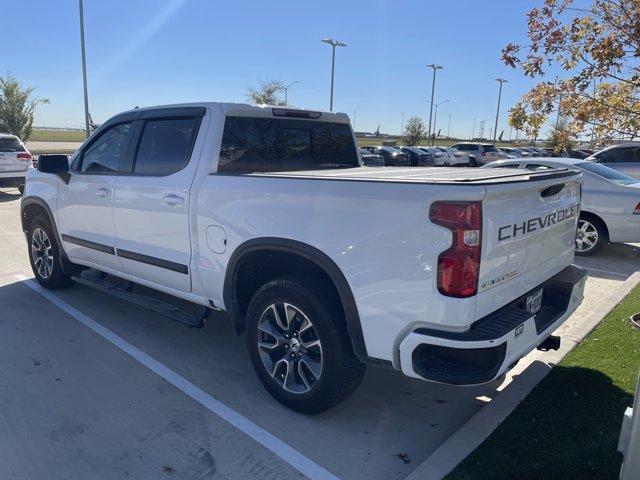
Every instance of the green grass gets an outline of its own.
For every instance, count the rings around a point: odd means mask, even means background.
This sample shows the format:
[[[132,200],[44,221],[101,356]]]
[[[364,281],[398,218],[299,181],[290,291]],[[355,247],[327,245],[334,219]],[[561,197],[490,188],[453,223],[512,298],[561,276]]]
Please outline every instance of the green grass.
[[[446,480],[513,479],[618,479],[622,456],[616,452],[623,412],[632,405],[640,363],[640,332],[629,323],[629,317],[640,310],[640,286],[637,286],[601,323],[593,332],[559,363],[479,448],[475,451],[448,476]]]
[[[63,130],[41,129],[34,129],[29,140],[30,141],[66,142],[81,142],[85,140],[85,135],[84,131],[76,130]]]

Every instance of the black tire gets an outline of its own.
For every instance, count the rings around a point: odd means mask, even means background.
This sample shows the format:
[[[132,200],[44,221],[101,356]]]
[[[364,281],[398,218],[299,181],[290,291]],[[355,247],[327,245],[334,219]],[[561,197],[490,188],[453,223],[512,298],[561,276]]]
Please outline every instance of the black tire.
[[[17,187],[17,188],[22,196],[24,193],[24,191],[25,187],[24,184]]]
[[[62,270],[62,260],[59,246],[49,221],[45,217],[37,216],[30,223],[28,231],[28,248],[30,263],[35,277],[39,284],[48,289],[58,289],[67,287],[73,284],[71,277]],[[38,249],[38,245],[42,245],[42,248]],[[40,232],[45,233],[43,237]]]
[[[259,379],[268,392],[280,403],[298,412],[306,414],[317,414],[330,409],[350,396],[357,388],[364,374],[365,365],[358,360],[352,350],[344,319],[322,293],[316,293],[305,285],[304,280],[293,277],[284,277],[268,282],[257,291],[250,303],[247,314],[247,344],[251,360]],[[279,337],[265,332],[265,326],[273,327],[274,309],[280,312],[279,318],[290,317],[291,321],[287,321],[288,329],[277,328]],[[319,378],[313,381],[315,377],[305,361],[305,357],[315,356],[309,361],[317,366],[319,356]],[[285,381],[285,373],[288,380],[290,370],[294,372],[291,381]],[[319,342],[319,347],[315,345],[307,349],[305,345]],[[297,363],[290,355],[301,355]],[[284,314],[284,308],[291,309],[292,314]],[[291,345],[295,337],[299,340],[297,345]],[[260,341],[264,347],[258,347]]]
[[[474,157],[470,157],[470,161],[469,166],[472,167],[477,167],[479,166],[477,161]]]
[[[598,252],[604,245],[608,243],[608,235],[606,227],[601,220],[594,216],[581,214],[578,220],[576,236],[576,247],[575,254],[581,256],[589,256]]]

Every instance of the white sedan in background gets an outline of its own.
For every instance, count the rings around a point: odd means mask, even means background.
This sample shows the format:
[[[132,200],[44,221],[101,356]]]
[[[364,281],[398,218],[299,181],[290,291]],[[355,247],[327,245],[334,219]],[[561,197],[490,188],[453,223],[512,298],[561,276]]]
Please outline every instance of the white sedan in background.
[[[521,158],[510,160],[498,160],[481,168],[521,168],[535,171],[558,168],[567,168],[581,171],[583,175],[583,195],[576,237],[576,254],[585,256],[596,253],[606,242],[640,242],[640,181],[619,171],[597,163],[580,159],[560,158]]]

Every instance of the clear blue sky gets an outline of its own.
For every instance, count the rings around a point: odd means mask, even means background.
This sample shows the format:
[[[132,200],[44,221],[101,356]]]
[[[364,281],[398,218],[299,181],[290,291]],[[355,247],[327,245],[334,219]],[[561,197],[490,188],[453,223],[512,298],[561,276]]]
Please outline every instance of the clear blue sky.
[[[527,11],[538,2],[503,0],[482,1],[464,0],[446,2],[430,0],[318,1],[284,0],[272,1],[154,0],[85,0],[85,21],[91,114],[98,123],[118,112],[132,107],[186,101],[246,101],[246,89],[261,80],[300,81],[289,90],[289,104],[307,108],[328,109],[331,48],[319,40],[330,36],[349,44],[337,51],[334,109],[352,115],[356,109],[356,130],[374,131],[379,123],[383,132],[397,133],[401,126],[401,115],[428,118],[431,76],[426,64],[434,62],[444,66],[436,82],[436,101],[450,99],[438,111],[438,126],[446,135],[448,115],[452,115],[451,135],[470,136],[474,117],[486,121],[485,136],[494,121],[498,86],[494,79],[499,76],[509,79],[503,91],[503,106],[498,131],[504,128],[507,139],[506,111],[534,82],[502,64],[499,51],[507,42],[525,40]],[[58,126],[81,126],[83,122],[82,90],[77,0],[1,0],[3,43],[0,72],[9,72],[52,102],[37,110],[35,125]]]

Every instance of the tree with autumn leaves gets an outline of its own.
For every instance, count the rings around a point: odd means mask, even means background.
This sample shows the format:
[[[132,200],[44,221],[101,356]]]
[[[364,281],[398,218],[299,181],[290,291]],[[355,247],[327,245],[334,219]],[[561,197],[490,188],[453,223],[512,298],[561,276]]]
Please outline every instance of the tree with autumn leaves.
[[[509,43],[502,51],[503,61],[509,66],[521,69],[526,76],[542,79],[550,68],[567,72],[562,79],[544,80],[531,89],[510,111],[509,124],[533,138],[537,137],[543,125],[558,108],[569,137],[592,133],[599,142],[621,136],[631,139],[640,136],[640,0],[595,0],[585,9],[584,3],[571,0],[544,0],[543,6],[532,9],[528,14],[528,44],[524,45]]]

